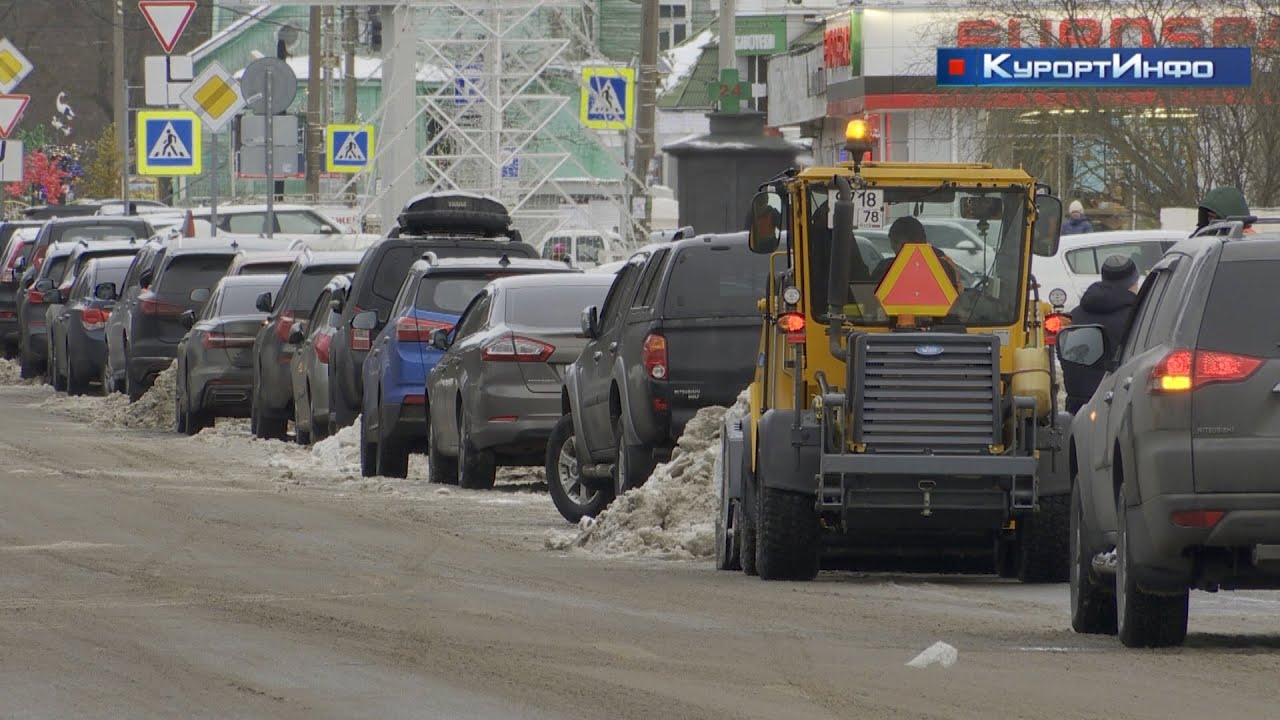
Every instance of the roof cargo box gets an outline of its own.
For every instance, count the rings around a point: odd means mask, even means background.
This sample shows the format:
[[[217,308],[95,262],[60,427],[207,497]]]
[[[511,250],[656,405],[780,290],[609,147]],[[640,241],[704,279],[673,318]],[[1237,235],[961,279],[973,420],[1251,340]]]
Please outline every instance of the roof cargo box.
[[[398,217],[398,223],[402,234],[410,235],[445,234],[463,234],[485,236],[502,236],[508,231],[511,221],[508,211],[501,202],[491,197],[462,192],[444,192],[423,194],[409,201]]]

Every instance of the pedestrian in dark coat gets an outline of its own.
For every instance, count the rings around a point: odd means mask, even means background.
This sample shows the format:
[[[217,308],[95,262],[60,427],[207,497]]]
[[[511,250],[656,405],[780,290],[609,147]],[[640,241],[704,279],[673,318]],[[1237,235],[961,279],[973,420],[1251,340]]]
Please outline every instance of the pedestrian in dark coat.
[[[1140,274],[1133,260],[1125,256],[1113,255],[1105,260],[1101,269],[1101,280],[1090,285],[1083,294],[1079,306],[1070,312],[1072,326],[1101,325],[1112,349],[1118,348],[1132,315],[1136,302]],[[1093,396],[1105,373],[1104,369],[1064,363],[1062,368],[1064,385],[1067,395],[1067,410],[1074,414]]]

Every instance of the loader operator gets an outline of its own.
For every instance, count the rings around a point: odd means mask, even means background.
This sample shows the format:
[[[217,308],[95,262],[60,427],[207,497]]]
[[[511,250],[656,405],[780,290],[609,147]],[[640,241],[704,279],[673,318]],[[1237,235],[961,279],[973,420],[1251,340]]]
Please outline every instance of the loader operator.
[[[906,244],[913,243],[928,244],[925,228],[917,218],[908,215],[899,218],[892,223],[888,232],[888,238],[895,253],[895,257],[887,258],[879,263],[872,273],[872,280],[878,284],[883,280],[896,258]],[[953,286],[959,291],[963,289],[959,274],[954,261],[939,249],[933,248]]]

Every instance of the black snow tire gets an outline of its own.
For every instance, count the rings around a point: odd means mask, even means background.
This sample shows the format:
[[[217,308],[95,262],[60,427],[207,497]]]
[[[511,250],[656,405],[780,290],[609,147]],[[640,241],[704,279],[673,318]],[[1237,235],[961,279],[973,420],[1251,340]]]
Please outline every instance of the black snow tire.
[[[396,478],[407,478],[410,453],[407,444],[402,440],[388,439],[381,435],[377,444],[376,463],[377,476]]]
[[[819,551],[818,522],[814,498],[809,495],[765,487],[761,489],[757,527],[757,571],[763,580],[788,580],[807,581],[815,578],[819,570]]]
[[[735,521],[736,543],[738,550],[741,570],[748,576],[758,576],[756,561],[757,557],[756,538],[756,529],[748,517],[744,505],[745,500],[736,504],[735,511],[737,515]]]
[[[428,482],[450,485],[458,485],[458,474],[457,459],[453,457],[447,457],[438,450],[435,435],[430,416],[430,410],[428,409],[427,427],[428,441]]]
[[[1127,542],[1127,523],[1125,513],[1125,488],[1122,482],[1117,504],[1118,536],[1118,565],[1116,583],[1117,629],[1121,644],[1129,648],[1170,647],[1182,645],[1186,640],[1189,612],[1189,591],[1185,589],[1173,594],[1154,594],[1140,589],[1129,571],[1130,561]]]
[[[458,475],[460,487],[466,489],[492,489],[496,481],[496,460],[493,450],[475,448],[470,436],[470,419],[464,407],[459,409],[457,416],[459,435]]]
[[[595,517],[615,498],[611,484],[603,486],[587,495],[589,489],[581,484],[577,475],[579,467],[572,417],[566,414],[558,421],[551,434],[547,445],[546,480],[552,500],[556,508],[568,522],[576,524],[584,517]],[[571,465],[572,477],[561,478],[560,466],[562,451],[566,456],[565,465]],[[575,488],[584,501],[580,502],[568,493]]]
[[[185,388],[180,385],[176,388],[174,395],[175,415],[175,432],[179,434],[187,434],[187,421],[186,412],[183,400],[185,393]]]
[[[66,369],[65,380],[67,394],[71,396],[81,396],[86,394],[89,389],[89,379],[79,377],[77,373],[74,365],[72,356],[67,348],[64,352]]]
[[[736,523],[740,516],[737,507],[740,503],[729,498],[730,492],[728,477],[729,463],[727,453],[727,441],[722,433],[720,448],[719,476],[718,480],[719,504],[715,525],[716,535],[716,567],[720,570],[741,570],[739,539],[740,535]]]
[[[617,457],[614,467],[614,488],[615,496],[620,496],[626,492],[644,484],[654,469],[652,452],[648,447],[629,445],[626,441],[623,418],[615,418],[614,423],[614,438]]]
[[[266,440],[286,440],[288,422],[287,418],[272,417],[267,415],[257,394],[255,385],[254,395],[251,405],[251,430],[256,438]]]
[[[1017,578],[1019,564],[1017,540],[998,536],[994,544],[994,562],[996,575],[1001,578]]]
[[[377,443],[368,441],[367,426],[363,413],[361,414],[359,426],[360,448],[360,468],[362,477],[374,477],[377,473],[377,454],[378,448]]]
[[[1117,620],[1116,599],[1114,591],[1103,579],[1099,578],[1092,565],[1093,553],[1084,541],[1086,530],[1084,523],[1082,502],[1078,482],[1073,481],[1073,488],[1071,496],[1071,548],[1070,604],[1072,627],[1075,632],[1083,634],[1101,634],[1112,635],[1117,632]]]
[[[1070,495],[1039,497],[1040,510],[1029,517],[1022,518],[1018,523],[1018,579],[1024,583],[1058,583],[1069,581]]]

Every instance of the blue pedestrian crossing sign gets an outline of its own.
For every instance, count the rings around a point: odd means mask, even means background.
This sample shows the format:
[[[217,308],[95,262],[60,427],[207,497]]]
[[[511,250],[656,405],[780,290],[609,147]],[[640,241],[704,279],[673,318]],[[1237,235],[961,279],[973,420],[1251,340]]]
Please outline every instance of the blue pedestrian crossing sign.
[[[143,175],[164,176],[199,175],[202,171],[202,133],[200,120],[195,113],[187,111],[139,111],[137,115],[137,126],[136,139],[138,172]]]
[[[328,173],[358,173],[369,168],[374,150],[374,131],[372,125],[339,125],[328,125],[325,157],[326,169]]]
[[[634,123],[635,72],[632,68],[620,67],[584,67],[580,105],[580,120],[585,127],[601,130],[624,130],[632,127]]]

